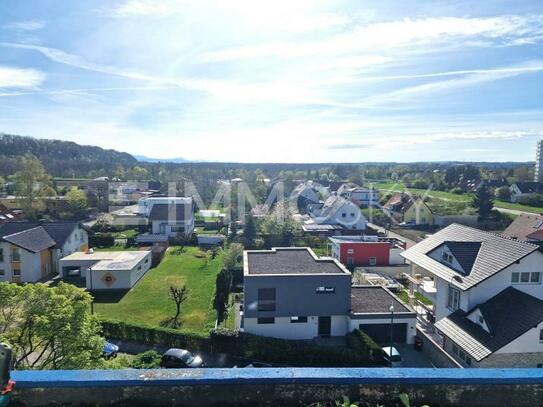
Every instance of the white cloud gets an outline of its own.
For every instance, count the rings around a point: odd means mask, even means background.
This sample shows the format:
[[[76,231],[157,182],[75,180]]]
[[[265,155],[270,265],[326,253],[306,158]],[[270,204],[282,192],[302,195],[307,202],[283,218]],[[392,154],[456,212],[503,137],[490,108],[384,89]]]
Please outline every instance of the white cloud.
[[[39,30],[45,26],[45,22],[38,20],[26,20],[24,21],[18,21],[10,23],[4,26],[5,28],[17,31],[26,32]]]
[[[471,41],[471,46],[516,45],[522,42],[526,43],[540,39],[543,34],[543,15],[531,16],[505,16],[482,18],[470,18],[444,17],[411,19],[407,18],[395,21],[375,23],[359,27],[350,31],[317,40],[302,42],[275,42],[236,47],[205,53],[201,56],[203,61],[223,61],[269,57],[290,58],[318,55],[333,55],[378,49],[419,46],[430,43],[442,43],[463,41],[467,42]],[[477,44],[476,40],[482,40]]]
[[[39,71],[34,69],[26,69],[3,66],[0,66],[0,88],[35,88],[42,84],[46,77],[45,73]]]

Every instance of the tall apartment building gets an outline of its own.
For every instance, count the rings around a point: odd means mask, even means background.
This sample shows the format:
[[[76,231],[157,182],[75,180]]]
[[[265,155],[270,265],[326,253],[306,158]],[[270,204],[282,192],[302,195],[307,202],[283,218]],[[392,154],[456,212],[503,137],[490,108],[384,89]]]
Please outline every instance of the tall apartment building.
[[[537,182],[543,182],[543,140],[540,140],[537,145],[536,157],[535,166],[535,177],[534,181]]]

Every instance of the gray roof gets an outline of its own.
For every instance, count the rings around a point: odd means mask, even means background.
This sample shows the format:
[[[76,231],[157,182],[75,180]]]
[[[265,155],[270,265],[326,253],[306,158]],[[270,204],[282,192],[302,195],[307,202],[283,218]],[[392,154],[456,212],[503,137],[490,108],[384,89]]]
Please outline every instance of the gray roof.
[[[436,327],[446,336],[456,343],[478,362],[508,344],[543,321],[543,301],[520,291],[510,286],[486,302],[477,306],[481,313],[490,332],[485,330],[477,324],[471,321],[466,317],[469,313],[459,310],[437,322]]]
[[[350,203],[351,202],[340,196],[333,195],[329,197],[325,200],[320,212],[319,217],[327,217],[325,218],[333,217],[342,206],[346,203]],[[355,205],[351,203],[354,208]]]
[[[246,258],[245,273],[252,275],[280,274],[285,275],[308,274],[350,274],[346,269],[333,259],[329,258],[317,258],[312,255],[308,248],[275,248],[271,250],[251,251],[245,251]]]
[[[1,237],[6,241],[12,244],[32,252],[36,253],[54,246],[55,242],[43,227],[39,226],[34,228]]]
[[[476,260],[481,246],[481,242],[467,242],[447,241],[438,247],[445,246],[449,249],[462,268],[464,274],[468,275],[472,270],[474,264]]]
[[[515,241],[473,228],[457,224],[452,224],[405,251],[400,254],[408,260],[431,272],[441,278],[450,281],[461,289],[466,290],[523,258],[538,249],[536,245]],[[473,242],[480,242],[480,247],[470,272],[465,275],[442,263],[428,256],[429,253],[446,242],[466,243],[466,249],[462,249],[467,253],[472,253],[474,248]]]
[[[515,184],[521,192],[521,193],[525,194],[538,193],[542,193],[543,191],[543,183],[539,182],[518,182]]]
[[[353,286],[351,289],[351,312],[355,314],[382,313],[390,314],[390,306],[393,305],[395,313],[412,313],[415,317],[415,313],[401,302],[387,289],[381,286],[363,285],[365,286]]]
[[[12,222],[0,225],[0,240],[8,240],[4,237],[40,227],[44,230],[49,237],[54,243],[54,248],[61,248],[64,244],[70,235],[79,224],[76,222],[30,222],[23,221],[19,222]],[[26,237],[29,239],[39,239],[35,232],[31,234],[21,235]],[[32,247],[32,242],[28,244]]]
[[[182,203],[174,204],[165,204],[155,204],[153,205],[148,218],[152,221],[169,221],[178,220],[182,221],[191,217],[192,215],[192,204],[186,204]]]

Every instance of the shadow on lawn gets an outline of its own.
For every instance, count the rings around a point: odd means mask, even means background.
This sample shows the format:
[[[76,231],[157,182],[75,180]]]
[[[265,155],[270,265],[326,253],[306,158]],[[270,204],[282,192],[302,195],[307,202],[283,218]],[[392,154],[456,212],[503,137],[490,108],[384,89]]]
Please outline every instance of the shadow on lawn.
[[[94,298],[94,303],[119,303],[129,290],[114,290],[116,291],[94,292],[92,294]]]

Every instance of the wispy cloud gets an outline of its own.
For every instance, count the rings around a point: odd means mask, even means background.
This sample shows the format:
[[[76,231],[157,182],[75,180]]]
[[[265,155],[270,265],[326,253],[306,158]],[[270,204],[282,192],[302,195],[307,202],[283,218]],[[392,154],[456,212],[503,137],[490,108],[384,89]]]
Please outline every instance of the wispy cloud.
[[[365,149],[370,148],[373,146],[370,144],[334,144],[336,145],[331,145],[327,147],[328,149],[333,150],[342,150],[361,149]]]
[[[10,23],[4,26],[4,28],[21,32],[28,32],[35,31],[39,30],[45,26],[45,22],[38,20],[27,20],[23,21],[18,21]]]
[[[291,58],[297,58],[314,55],[333,55],[378,49],[387,49],[399,47],[412,47],[432,43],[443,43],[455,41],[471,41],[479,39],[483,42],[471,42],[471,46],[518,45],[521,40],[526,43],[540,39],[543,34],[543,15],[522,16],[510,15],[504,16],[481,18],[468,18],[448,17],[405,19],[387,22],[376,23],[357,27],[348,31],[321,39],[302,42],[275,42],[229,48],[206,53],[202,55],[202,61],[222,61],[270,57]]]
[[[46,77],[45,73],[34,69],[26,69],[4,66],[0,66],[0,88],[35,88],[42,84]]]

